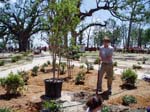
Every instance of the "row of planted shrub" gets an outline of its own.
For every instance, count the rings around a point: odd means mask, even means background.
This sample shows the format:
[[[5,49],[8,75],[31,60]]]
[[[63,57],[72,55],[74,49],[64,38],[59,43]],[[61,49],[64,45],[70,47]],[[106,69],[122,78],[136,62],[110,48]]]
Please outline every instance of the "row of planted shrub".
[[[24,90],[24,85],[27,85],[28,83],[29,77],[29,73],[25,71],[18,71],[18,72],[14,74],[13,72],[12,74],[12,72],[8,74],[8,77],[0,78],[0,85],[5,89],[6,93],[6,94],[10,95],[8,94],[12,94],[16,95],[21,94],[22,90]],[[31,75],[33,76],[37,76],[37,73],[39,68],[38,66],[34,66],[31,71]],[[50,64],[49,60],[48,62],[43,64],[42,66],[48,66]]]
[[[14,63],[20,60],[24,57],[28,56],[30,53],[31,52],[23,52],[22,54],[11,57],[11,62]],[[4,66],[5,65],[5,61],[4,60],[0,60],[0,66]]]

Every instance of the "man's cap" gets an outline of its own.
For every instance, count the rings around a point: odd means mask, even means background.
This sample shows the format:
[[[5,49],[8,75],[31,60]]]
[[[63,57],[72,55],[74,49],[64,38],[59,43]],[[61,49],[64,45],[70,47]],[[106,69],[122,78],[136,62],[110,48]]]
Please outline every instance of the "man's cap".
[[[103,38],[103,41],[107,41],[110,42],[110,38],[106,36]]]

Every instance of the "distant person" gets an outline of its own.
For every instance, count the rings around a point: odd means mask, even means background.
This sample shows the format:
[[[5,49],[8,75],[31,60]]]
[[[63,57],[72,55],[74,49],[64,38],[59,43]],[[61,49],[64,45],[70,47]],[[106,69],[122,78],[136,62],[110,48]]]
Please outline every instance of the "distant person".
[[[99,92],[102,92],[102,81],[104,73],[106,73],[107,81],[107,89],[108,89],[107,91],[110,96],[112,93],[112,88],[113,72],[113,62],[112,57],[114,49],[110,44],[110,37],[109,39],[106,35],[103,39],[103,45],[100,47],[99,52],[99,56],[101,65],[100,70],[98,76],[99,74],[98,85],[97,84],[98,88],[97,88]]]
[[[102,105],[103,101],[101,97],[102,96],[96,96],[92,97],[87,101],[86,106],[88,107],[86,111],[87,112],[101,112]]]

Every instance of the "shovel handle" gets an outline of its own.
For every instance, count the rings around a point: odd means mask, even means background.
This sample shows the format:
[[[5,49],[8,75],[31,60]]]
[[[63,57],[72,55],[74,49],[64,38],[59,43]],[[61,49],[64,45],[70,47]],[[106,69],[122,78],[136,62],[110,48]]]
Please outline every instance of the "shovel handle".
[[[98,87],[99,81],[99,77],[100,73],[99,75],[100,69],[100,64],[99,62],[98,70],[97,83],[96,91],[96,95],[98,95]]]

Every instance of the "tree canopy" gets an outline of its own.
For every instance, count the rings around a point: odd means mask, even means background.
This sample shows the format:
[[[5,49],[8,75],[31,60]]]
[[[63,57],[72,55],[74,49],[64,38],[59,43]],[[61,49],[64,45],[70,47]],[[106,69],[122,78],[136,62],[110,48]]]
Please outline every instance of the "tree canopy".
[[[43,30],[47,30],[48,28],[48,26],[41,21],[41,17],[44,16],[44,12],[41,6],[41,5],[40,1],[26,0],[17,0],[14,4],[6,3],[5,6],[0,8],[0,17],[1,15],[0,22],[0,28],[1,30],[5,28],[7,28],[7,32],[9,35],[9,33],[13,35],[15,40],[17,40],[19,44],[19,51],[26,51],[27,49],[28,44],[29,40],[30,37],[38,32]]]

